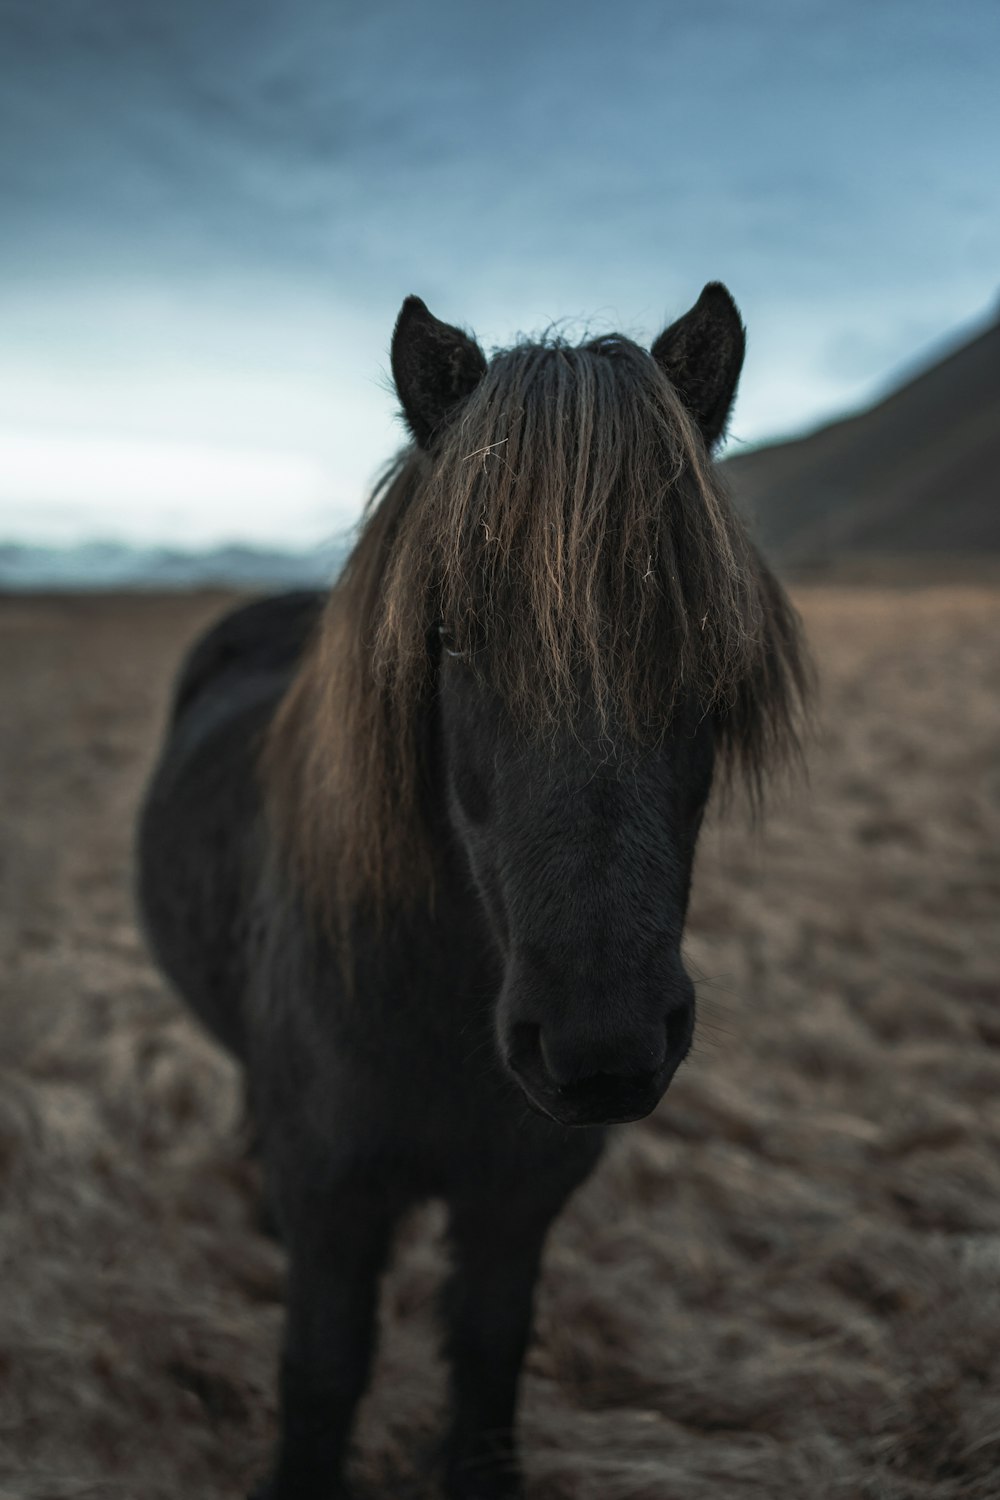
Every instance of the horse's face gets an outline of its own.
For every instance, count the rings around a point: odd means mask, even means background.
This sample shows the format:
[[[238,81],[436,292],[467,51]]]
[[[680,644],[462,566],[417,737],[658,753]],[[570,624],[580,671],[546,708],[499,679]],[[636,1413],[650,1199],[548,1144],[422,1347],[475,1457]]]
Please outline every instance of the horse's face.
[[[679,730],[655,749],[638,752],[579,730],[555,743],[526,744],[479,673],[446,652],[442,655],[438,696],[449,820],[466,859],[504,967],[496,1015],[496,1036],[503,1061],[535,1108],[564,1124],[589,1125],[640,1118],[654,1108],[690,1047],[694,1028],[694,990],[679,953],[696,840],[712,777],[712,729],[708,721]]]
[[[692,1044],[695,993],[679,954],[696,839],[713,776],[712,722],[695,714],[674,716],[675,729],[654,748],[640,750],[626,737],[601,733],[594,706],[573,702],[573,725],[556,738],[521,734],[492,687],[489,660],[480,652],[472,662],[450,651],[445,638],[440,658],[437,699],[444,756],[446,809],[501,957],[504,973],[496,1010],[496,1036],[503,1061],[535,1108],[564,1125],[593,1125],[642,1117],[654,1107]],[[661,334],[649,351],[710,450],[724,432],[743,360],[745,330],[726,288],[711,283],[691,310]],[[393,340],[393,373],[406,421],[418,446],[430,452],[453,425],[488,368],[476,342],[433,317],[419,299],[409,298],[402,309]]]

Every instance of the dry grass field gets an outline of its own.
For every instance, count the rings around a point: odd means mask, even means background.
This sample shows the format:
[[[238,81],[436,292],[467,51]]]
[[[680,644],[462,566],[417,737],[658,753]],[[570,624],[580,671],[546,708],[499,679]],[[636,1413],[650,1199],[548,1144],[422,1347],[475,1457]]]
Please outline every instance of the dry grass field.
[[[757,834],[735,813],[715,819],[702,840],[688,950],[701,995],[697,1048],[654,1117],[623,1132],[550,1239],[521,1421],[531,1500],[991,1500],[1000,1496],[1000,588],[812,585],[797,594],[820,666],[823,694],[808,786],[782,796]],[[4,1500],[220,1500],[243,1495],[272,1438],[282,1254],[256,1231],[253,1171],[243,1157],[238,1079],[151,970],[135,928],[130,893],[130,828],[181,648],[227,601],[222,596],[0,599],[3,831],[0,864],[0,1496]],[[431,1334],[441,1226],[433,1208],[408,1225],[386,1286],[376,1387],[364,1406],[354,1466],[364,1497],[432,1497],[425,1471],[441,1412],[441,1373]]]

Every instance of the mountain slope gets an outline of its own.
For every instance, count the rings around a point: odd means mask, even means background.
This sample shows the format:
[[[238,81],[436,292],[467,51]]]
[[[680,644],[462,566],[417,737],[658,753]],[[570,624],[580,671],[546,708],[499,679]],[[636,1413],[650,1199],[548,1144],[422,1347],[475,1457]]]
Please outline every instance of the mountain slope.
[[[741,508],[754,519],[758,538],[766,551],[795,560],[813,560],[850,553],[908,554],[1000,552],[1000,325],[999,321],[864,412],[827,426],[802,439],[768,446],[728,459],[723,468]]]

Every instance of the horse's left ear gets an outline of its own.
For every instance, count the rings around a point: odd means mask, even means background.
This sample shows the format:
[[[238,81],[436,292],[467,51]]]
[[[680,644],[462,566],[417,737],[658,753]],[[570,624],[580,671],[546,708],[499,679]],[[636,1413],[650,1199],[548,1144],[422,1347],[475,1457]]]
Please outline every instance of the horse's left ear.
[[[478,344],[460,330],[435,318],[420,298],[411,295],[404,301],[393,335],[391,356],[393,376],[405,418],[417,443],[426,450],[455,406],[472,392],[486,370],[486,359]]]
[[[732,409],[745,352],[745,331],[738,309],[723,283],[713,282],[706,285],[694,307],[660,334],[651,349],[652,355],[673,384],[686,408],[695,419],[709,449],[723,436]]]

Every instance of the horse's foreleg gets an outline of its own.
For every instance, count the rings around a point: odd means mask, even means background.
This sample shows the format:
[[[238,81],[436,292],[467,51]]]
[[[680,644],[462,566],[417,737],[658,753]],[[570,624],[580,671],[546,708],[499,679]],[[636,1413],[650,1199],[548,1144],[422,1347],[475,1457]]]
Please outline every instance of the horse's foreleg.
[[[452,1366],[453,1422],[446,1457],[446,1492],[451,1500],[506,1500],[521,1493],[514,1434],[518,1380],[530,1334],[534,1288],[546,1231],[561,1203],[521,1205],[501,1196],[478,1199],[463,1198],[453,1203],[451,1228],[456,1262],[446,1295],[447,1344]]]
[[[368,1380],[374,1337],[378,1279],[386,1259],[398,1206],[365,1189],[338,1187],[324,1193],[314,1191],[287,1205],[284,1227],[290,1256],[285,1343],[281,1369],[281,1432],[274,1475],[259,1493],[259,1500],[335,1500],[346,1495],[343,1470],[354,1410]]]

